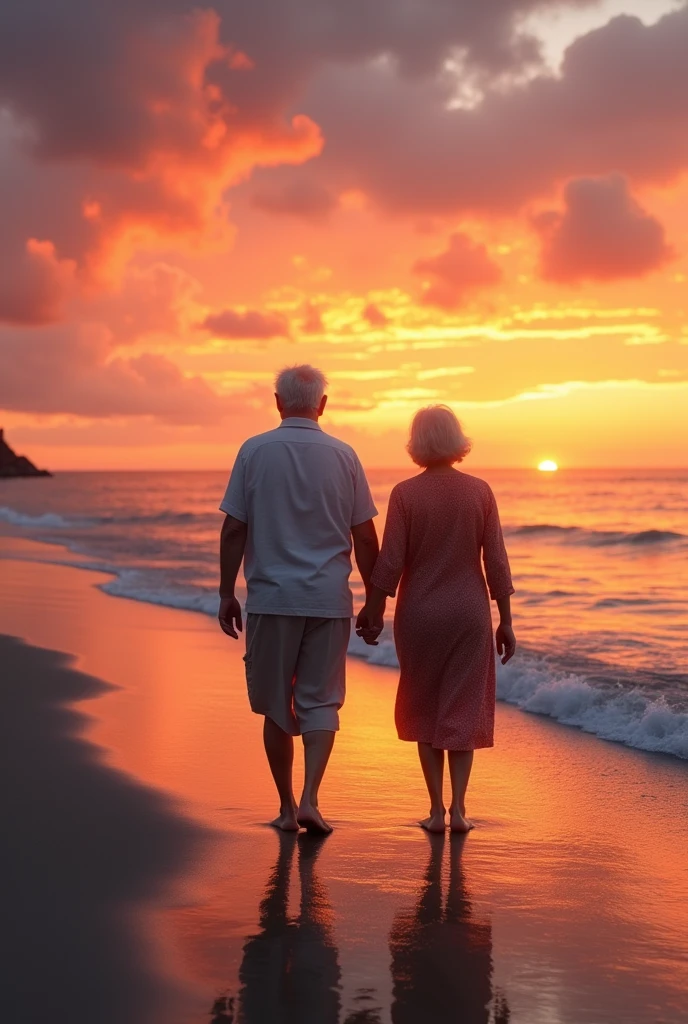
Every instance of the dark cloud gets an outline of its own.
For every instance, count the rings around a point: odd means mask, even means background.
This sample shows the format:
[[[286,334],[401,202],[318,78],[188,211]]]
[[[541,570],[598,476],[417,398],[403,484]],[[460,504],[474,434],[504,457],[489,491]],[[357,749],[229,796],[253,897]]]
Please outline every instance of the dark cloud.
[[[450,237],[447,249],[435,256],[418,260],[413,266],[413,272],[431,280],[423,293],[423,302],[449,309],[462,305],[471,294],[480,289],[498,283],[502,277],[501,269],[490,257],[484,245],[474,242],[463,233],[455,233]]]
[[[237,311],[229,309],[217,313],[208,315],[200,326],[218,337],[228,339],[269,339],[277,337],[285,337],[289,335],[289,326],[287,321],[283,316],[273,313],[265,313],[255,310]]]
[[[548,211],[536,217],[535,224],[543,238],[541,265],[543,277],[552,281],[571,282],[586,280],[607,280],[641,276],[664,265],[673,255],[661,223],[643,210],[630,193],[625,178],[617,175],[599,179],[582,178],[569,182],[565,189],[563,213]]]
[[[688,6],[647,27],[635,17],[621,16],[580,38],[567,50],[560,76],[541,74],[522,85],[489,89],[472,110],[451,106],[458,87],[456,75],[441,72],[421,80],[400,77],[394,66],[378,62],[361,68],[330,67],[314,81],[302,108],[317,120],[327,140],[323,155],[309,165],[309,173],[336,190],[360,188],[382,207],[396,212],[438,214],[468,211],[491,215],[510,213],[569,178],[622,172],[634,181],[663,182],[678,177],[688,166],[688,60]]]
[[[265,212],[299,217],[309,220],[323,220],[338,206],[337,197],[322,185],[305,176],[286,182],[282,185],[269,186],[258,189],[251,194],[251,205]]]
[[[28,331],[0,331],[0,407],[34,413],[69,414],[99,419],[120,416],[151,416],[173,423],[206,423],[218,420],[231,411],[231,401],[218,396],[200,377],[186,377],[175,363],[160,355],[144,354],[128,360],[112,355],[108,333],[101,328],[80,328],[53,327]]]
[[[521,67],[538,58],[538,43],[522,29],[524,15],[536,10],[561,6],[561,0],[483,0],[479,4],[472,0],[390,0],[347,0],[255,0],[250,4],[234,0],[216,7],[224,17],[223,32],[253,58],[262,83],[261,72],[279,82],[283,91],[326,62],[353,64],[385,57],[395,62],[406,76],[434,75],[450,57],[461,56],[470,68],[485,69],[492,74]],[[573,0],[568,6],[588,6],[596,0]],[[263,94],[272,91],[264,85]]]

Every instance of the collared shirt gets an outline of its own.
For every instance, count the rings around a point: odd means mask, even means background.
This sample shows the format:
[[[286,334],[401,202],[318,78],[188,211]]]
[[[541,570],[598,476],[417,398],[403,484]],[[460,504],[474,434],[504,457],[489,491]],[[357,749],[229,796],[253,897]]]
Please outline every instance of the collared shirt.
[[[240,447],[220,510],[248,524],[244,563],[248,594],[246,608],[247,612],[301,616],[350,617],[354,609],[348,581],[351,570],[351,528],[378,515],[358,456],[350,446],[324,432],[316,422],[306,418],[288,417],[275,429],[249,439]]]

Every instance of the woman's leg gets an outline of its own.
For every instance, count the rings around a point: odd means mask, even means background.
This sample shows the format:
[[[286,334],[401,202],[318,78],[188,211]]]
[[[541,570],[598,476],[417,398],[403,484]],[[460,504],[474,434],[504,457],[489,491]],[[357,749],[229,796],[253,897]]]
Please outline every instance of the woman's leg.
[[[452,801],[450,807],[450,827],[453,832],[466,832],[474,827],[472,822],[465,817],[465,796],[472,767],[474,754],[473,750],[465,751],[455,751],[449,750],[448,755],[449,767],[452,790]]]
[[[431,832],[444,832],[446,811],[443,800],[444,750],[434,748],[431,744],[418,742],[418,748],[419,756],[426,784],[430,798],[430,816],[419,823]]]

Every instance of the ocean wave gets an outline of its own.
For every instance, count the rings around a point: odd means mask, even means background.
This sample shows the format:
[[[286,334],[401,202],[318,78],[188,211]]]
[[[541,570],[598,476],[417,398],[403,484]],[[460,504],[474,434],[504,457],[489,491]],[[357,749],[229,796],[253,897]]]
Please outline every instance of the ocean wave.
[[[656,699],[639,689],[594,685],[581,676],[560,671],[553,664],[523,653],[507,666],[497,665],[497,697],[530,713],[546,715],[563,724],[579,728],[601,738],[618,742],[641,750],[667,754],[688,760],[688,715],[671,707],[664,698]],[[215,616],[220,603],[215,588],[176,584],[148,570],[125,568],[83,558],[74,558],[73,566],[112,574],[112,579],[98,585],[109,595]],[[348,653],[376,666],[398,669],[398,660],[390,629],[386,628],[377,647],[369,647],[353,633]],[[52,529],[70,525],[67,520],[51,512],[38,516],[27,516],[0,506],[0,518],[17,525],[46,527]],[[629,643],[639,641],[628,638]]]
[[[566,542],[601,547],[623,545],[642,546],[669,543],[688,539],[684,533],[668,530],[650,529],[632,532],[587,530],[578,527],[549,524],[527,524],[520,526],[506,528],[505,533],[510,536],[539,536],[545,538],[558,539]]]
[[[563,724],[576,727],[604,739],[622,743],[633,748],[688,759],[688,714],[672,709],[663,698],[653,699],[637,689],[616,691],[594,686],[579,676],[572,674],[559,674],[549,666],[527,659],[521,659],[504,666],[498,665],[497,692],[498,699],[514,705],[525,711],[550,717]]]
[[[7,506],[0,506],[0,520],[19,527],[53,529],[90,529],[100,526],[118,526],[118,527],[159,525],[164,526],[187,526],[193,524],[201,525],[216,522],[218,517],[213,513],[166,512],[131,515],[98,515],[87,518],[68,518],[55,513],[48,513],[33,515],[21,512]]]
[[[72,525],[67,519],[55,513],[46,513],[39,515],[31,515],[19,512],[7,506],[0,506],[0,521],[3,521],[11,525],[28,528],[36,528],[61,529],[66,528]]]
[[[688,760],[688,714],[672,709],[663,698],[654,699],[637,689],[614,690],[592,685],[579,675],[561,672],[535,658],[521,656],[504,667],[497,661],[497,699],[527,712],[547,716],[562,724],[578,728],[602,738],[645,751],[667,754]],[[377,647],[368,646],[354,634],[351,640],[348,653],[375,665],[398,668],[399,664],[393,641],[384,638]]]
[[[100,589],[113,596],[123,597],[141,602],[216,616],[219,608],[219,598],[215,589],[204,590],[198,587],[172,587],[166,583],[156,585],[144,574],[136,570],[118,569],[114,579],[100,585]],[[101,571],[113,571],[109,566]],[[93,568],[93,566],[81,566],[87,568]]]

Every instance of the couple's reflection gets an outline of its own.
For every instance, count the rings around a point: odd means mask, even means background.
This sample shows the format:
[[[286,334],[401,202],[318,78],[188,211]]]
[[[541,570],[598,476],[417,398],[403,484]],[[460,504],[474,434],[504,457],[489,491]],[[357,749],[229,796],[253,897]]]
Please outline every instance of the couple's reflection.
[[[237,1024],[338,1024],[340,1010],[338,952],[333,939],[333,914],[327,891],[316,870],[316,863],[325,841],[307,835],[279,832],[279,854],[260,905],[260,932],[246,940],[241,968]],[[289,917],[288,907],[295,855],[297,849],[300,890],[299,914]]]
[[[396,1024],[507,1024],[510,1014],[504,996],[492,993],[492,934],[490,921],[478,917],[471,906],[461,862],[465,837],[428,835],[429,859],[414,906],[396,915],[389,937],[393,991],[391,1019]],[[333,912],[327,891],[315,866],[325,841],[302,835],[278,833],[279,852],[259,908],[259,931],[245,941],[239,978],[241,987],[235,1004],[213,1019],[249,1024],[339,1024],[341,1011],[339,958],[334,939]],[[343,1024],[374,1024],[382,1019],[369,994],[358,994],[359,1009],[346,1018]],[[297,858],[300,889],[299,913],[289,916],[289,897]],[[443,859],[447,844],[449,848],[448,880],[443,888]]]
[[[445,835],[427,834],[430,850],[426,871],[415,905],[396,916],[390,935],[391,968],[393,979],[393,1000],[391,1017],[394,1024],[418,1024],[422,1022],[437,1024],[507,1024],[510,1014],[505,998],[497,992],[493,1001],[492,984],[492,931],[490,922],[475,915],[467,889],[461,859],[466,836],[452,835],[449,841],[449,869],[445,896],[443,892],[443,862],[446,843]]]

